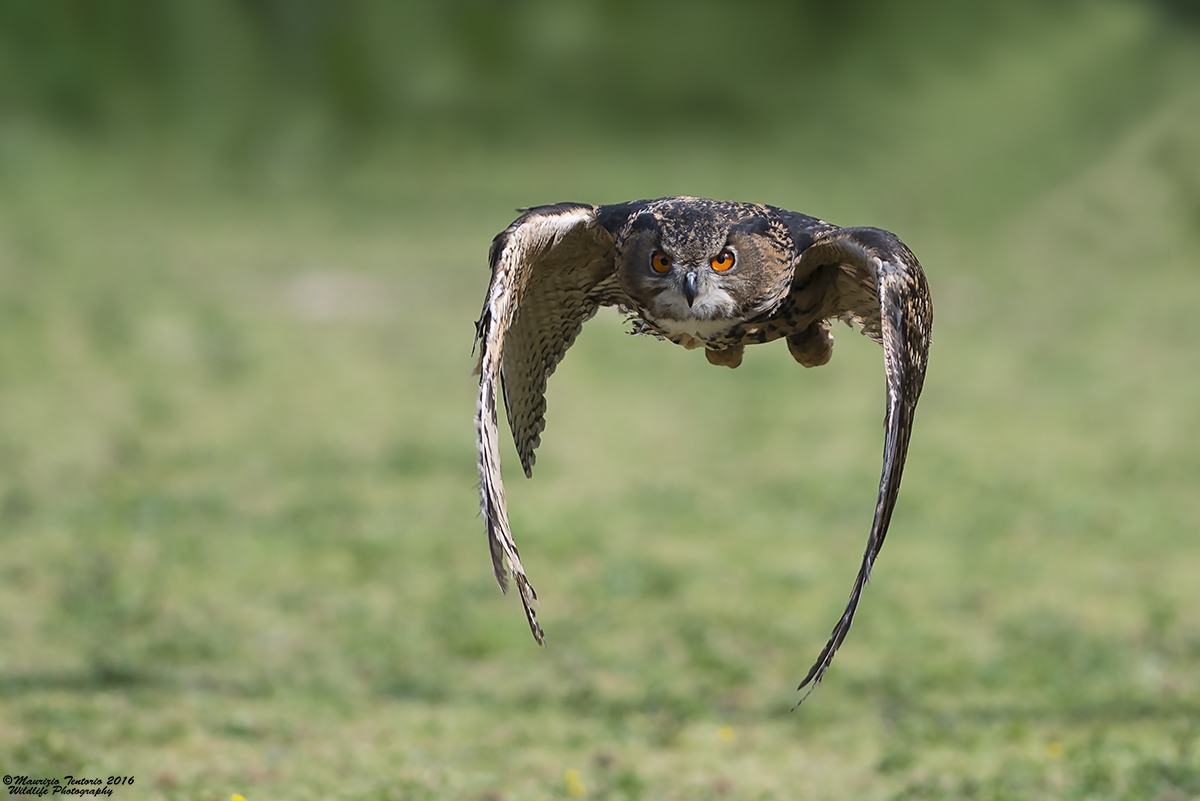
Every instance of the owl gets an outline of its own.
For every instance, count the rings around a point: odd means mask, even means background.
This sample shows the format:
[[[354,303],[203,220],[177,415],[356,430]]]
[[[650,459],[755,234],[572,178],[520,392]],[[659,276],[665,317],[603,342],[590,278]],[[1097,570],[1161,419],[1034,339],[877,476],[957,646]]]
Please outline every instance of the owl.
[[[783,339],[793,358],[806,368],[824,365],[832,356],[832,323],[840,318],[883,346],[886,398],[883,466],[874,516],[862,562],[844,612],[798,691],[819,683],[848,632],[869,574],[885,537],[897,497],[914,414],[925,376],[932,321],[932,303],[923,269],[908,248],[893,233],[870,227],[842,228],[807,215],[767,205],[679,196],[606,205],[563,203],[527,209],[493,240],[489,253],[492,276],[476,331],[480,387],[476,412],[482,515],[486,526],[495,576],[503,591],[512,572],[535,640],[545,642],[533,605],[537,597],[526,576],[509,526],[500,462],[497,421],[497,391],[503,394],[507,418],[526,477],[531,473],[544,424],[546,383],[583,326],[602,306],[615,306],[628,314],[635,332],[703,351],[711,364],[737,368],[747,346]]]

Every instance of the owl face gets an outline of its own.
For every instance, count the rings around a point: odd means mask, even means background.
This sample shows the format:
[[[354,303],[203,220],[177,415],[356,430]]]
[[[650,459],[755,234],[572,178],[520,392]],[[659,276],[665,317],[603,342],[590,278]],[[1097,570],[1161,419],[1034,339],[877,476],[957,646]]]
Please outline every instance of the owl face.
[[[792,273],[792,242],[786,228],[769,207],[686,198],[675,198],[647,208],[628,221],[617,240],[615,258],[619,284],[645,317],[661,326],[668,334],[685,333],[700,337],[717,334],[772,307],[789,290]]]

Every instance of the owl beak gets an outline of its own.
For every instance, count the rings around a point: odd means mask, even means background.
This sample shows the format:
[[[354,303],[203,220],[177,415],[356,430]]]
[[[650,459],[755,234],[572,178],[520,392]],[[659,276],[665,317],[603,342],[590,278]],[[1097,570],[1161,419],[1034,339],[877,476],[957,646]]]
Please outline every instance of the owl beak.
[[[697,295],[697,277],[695,271],[690,270],[685,274],[683,290],[690,309],[693,305],[694,301]]]

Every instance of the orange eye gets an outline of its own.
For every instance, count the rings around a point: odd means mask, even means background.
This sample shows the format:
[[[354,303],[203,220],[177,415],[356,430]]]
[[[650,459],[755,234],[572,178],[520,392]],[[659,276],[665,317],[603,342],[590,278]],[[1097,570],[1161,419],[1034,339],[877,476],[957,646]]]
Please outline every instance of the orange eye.
[[[719,271],[725,271],[733,267],[735,263],[735,256],[730,250],[726,249],[721,251],[717,256],[712,259],[710,263],[713,269]]]
[[[654,270],[659,273],[666,273],[672,268],[672,259],[665,253],[661,251],[655,251],[651,257],[651,265]]]

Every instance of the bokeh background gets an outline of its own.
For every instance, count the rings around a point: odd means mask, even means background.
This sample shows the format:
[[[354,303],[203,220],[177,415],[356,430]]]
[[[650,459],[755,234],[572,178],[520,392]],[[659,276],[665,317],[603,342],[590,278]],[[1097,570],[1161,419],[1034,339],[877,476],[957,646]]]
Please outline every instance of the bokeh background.
[[[1193,799],[1200,793],[1200,10],[1193,2],[640,2],[232,0],[0,1],[0,771],[33,777],[135,777],[114,798],[613,799]],[[674,193],[758,201],[897,232],[923,260],[936,301],[935,344],[896,517],[854,629],[821,688],[796,712],[793,691],[844,605],[868,530],[878,480],[883,392],[879,348],[843,327],[830,365],[806,372],[780,347],[753,348],[735,372],[650,338],[629,338],[612,310],[591,321],[550,384],[548,425],[533,481],[508,470],[513,529],[541,601],[549,647],[534,646],[517,602],[494,587],[476,495],[471,337],[487,281],[486,247],[520,207],[565,200],[605,203]]]

